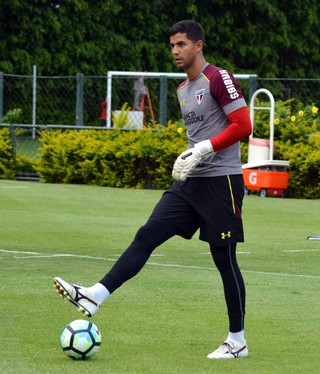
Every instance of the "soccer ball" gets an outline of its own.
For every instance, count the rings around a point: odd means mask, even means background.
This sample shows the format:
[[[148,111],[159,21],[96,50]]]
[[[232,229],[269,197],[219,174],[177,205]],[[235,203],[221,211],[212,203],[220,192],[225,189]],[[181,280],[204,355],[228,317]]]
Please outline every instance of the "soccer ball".
[[[80,360],[86,360],[93,356],[99,349],[101,344],[101,334],[99,330],[95,324],[86,320],[74,320],[65,327],[61,334],[60,339],[60,344],[62,349],[66,355],[73,359]]]

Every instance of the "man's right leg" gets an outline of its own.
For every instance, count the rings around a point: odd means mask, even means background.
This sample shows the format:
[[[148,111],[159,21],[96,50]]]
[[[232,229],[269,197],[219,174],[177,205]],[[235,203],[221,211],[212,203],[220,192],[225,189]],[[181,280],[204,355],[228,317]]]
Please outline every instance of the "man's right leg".
[[[60,278],[56,277],[53,281],[58,293],[64,298],[68,300],[79,308],[80,311],[89,317],[94,315],[98,310],[102,301],[118,288],[125,282],[136,275],[140,271],[147,261],[154,249],[173,236],[179,234],[180,229],[174,225],[152,220],[148,220],[146,224],[139,229],[132,243],[117,261],[109,272],[95,285],[88,288],[77,285],[72,285]]]
[[[98,282],[103,285],[112,293],[125,282],[136,275],[146,263],[154,249],[173,236],[178,234],[179,230],[176,226],[169,224],[151,220],[149,220],[146,224],[139,229],[134,240],[131,244],[118,260],[109,272]]]

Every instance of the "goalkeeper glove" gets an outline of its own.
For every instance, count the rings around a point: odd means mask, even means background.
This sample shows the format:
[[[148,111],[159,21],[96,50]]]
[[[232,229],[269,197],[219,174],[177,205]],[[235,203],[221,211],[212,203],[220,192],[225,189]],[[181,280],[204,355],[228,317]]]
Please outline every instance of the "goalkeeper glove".
[[[187,150],[181,153],[176,160],[173,167],[172,176],[176,181],[184,182],[191,170],[197,166],[204,156],[210,153],[214,152],[212,145],[210,140],[205,140],[195,144],[194,147]]]

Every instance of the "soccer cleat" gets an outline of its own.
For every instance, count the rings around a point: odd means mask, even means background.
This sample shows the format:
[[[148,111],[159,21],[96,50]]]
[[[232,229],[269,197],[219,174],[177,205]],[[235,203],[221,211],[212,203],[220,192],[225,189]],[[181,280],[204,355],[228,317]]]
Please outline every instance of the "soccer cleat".
[[[100,303],[93,300],[90,296],[88,289],[80,285],[70,284],[58,277],[54,277],[54,286],[56,289],[58,294],[60,294],[64,300],[67,300],[79,308],[77,309],[84,315],[88,317],[94,316],[100,307]]]
[[[211,353],[207,355],[207,358],[212,359],[221,359],[225,358],[227,359],[240,357],[241,358],[247,357],[249,353],[246,344],[240,344],[237,342],[229,340],[225,340],[220,347]]]

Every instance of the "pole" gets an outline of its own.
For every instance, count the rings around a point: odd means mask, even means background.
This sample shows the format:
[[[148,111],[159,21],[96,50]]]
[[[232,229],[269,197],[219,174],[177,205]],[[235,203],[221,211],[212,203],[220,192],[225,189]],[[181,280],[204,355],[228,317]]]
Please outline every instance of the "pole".
[[[77,88],[76,107],[76,126],[83,126],[83,107],[84,87],[84,74],[80,73],[78,73],[77,76]]]
[[[2,72],[0,72],[0,121],[2,121],[3,117],[3,98],[4,82],[4,73]]]
[[[36,127],[35,129],[36,121],[36,86],[37,80],[36,82],[37,70],[36,65],[33,65],[33,86],[32,105],[32,126],[33,124],[32,132],[32,139],[34,140],[36,136]]]
[[[107,102],[107,112],[106,125],[109,129],[111,126],[111,113],[112,95],[112,76],[109,71],[107,75],[107,88],[106,92]]]
[[[167,124],[167,98],[168,84],[167,77],[164,75],[163,74],[160,78],[160,108],[159,123],[166,127]]]

